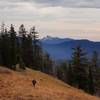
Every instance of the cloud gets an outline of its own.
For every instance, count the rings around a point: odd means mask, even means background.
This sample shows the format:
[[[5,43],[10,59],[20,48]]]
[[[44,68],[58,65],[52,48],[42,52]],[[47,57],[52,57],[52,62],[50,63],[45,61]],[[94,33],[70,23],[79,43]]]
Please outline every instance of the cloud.
[[[100,8],[100,1],[98,0],[33,0],[35,2],[45,6],[57,6],[68,7],[72,7],[70,8],[75,7],[79,7],[86,8],[84,7],[91,8]],[[31,1],[33,1],[31,0],[29,0]]]
[[[86,36],[90,39],[94,39],[92,38],[88,35],[84,35],[84,33],[89,33],[93,35],[91,36],[94,36],[95,40],[97,35],[98,41],[100,38],[100,9],[96,9],[99,8],[100,8],[100,0],[0,0],[0,22],[4,19],[5,21],[8,25],[12,23],[16,25],[18,29],[18,26],[23,23],[24,24],[28,27],[33,26],[31,25],[36,25],[40,31],[41,32],[41,36],[47,35],[48,34],[61,36],[69,36],[74,37],[75,35],[79,37],[80,33],[83,33],[83,35],[82,35],[83,37]],[[67,34],[68,32],[69,34],[69,35]],[[74,33],[76,34],[73,34]]]
[[[78,7],[83,8],[100,8],[100,0],[1,0],[1,1],[6,3],[7,5],[8,1],[10,3],[16,3],[20,2],[21,3],[25,2],[33,4],[31,3],[35,4],[34,3],[42,7],[48,6],[52,6],[52,7],[56,6],[67,7],[71,7],[71,8],[75,7],[80,8]]]

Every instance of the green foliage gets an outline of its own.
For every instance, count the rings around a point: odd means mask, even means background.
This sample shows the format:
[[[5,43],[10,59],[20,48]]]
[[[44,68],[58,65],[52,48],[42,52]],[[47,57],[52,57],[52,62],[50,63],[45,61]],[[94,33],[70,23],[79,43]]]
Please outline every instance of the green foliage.
[[[32,37],[33,41],[33,68],[37,70],[41,70],[41,66],[42,68],[41,64],[42,60],[41,53],[41,47],[38,40],[38,31],[37,33],[34,26],[32,29],[31,27],[30,33]]]
[[[89,68],[89,78],[88,76],[89,80],[88,83],[89,81],[88,87],[89,85],[89,93],[93,95],[95,92],[94,83],[92,70],[91,65]]]
[[[73,75],[74,73],[74,82],[78,87],[78,88],[82,89],[86,91],[88,90],[87,87],[88,89],[87,85],[88,87],[88,81],[87,83],[88,79],[88,72],[87,74],[88,66],[88,59],[86,57],[86,53],[84,53],[84,51],[80,46],[76,46],[78,47],[73,48],[72,61],[73,73],[74,71]]]
[[[63,62],[59,64],[61,65],[59,66],[57,66],[57,77],[62,80],[66,82],[68,81],[67,76],[68,75],[67,72],[68,70],[67,63]]]
[[[100,84],[99,86],[100,82],[100,72],[98,62],[99,61],[98,54],[96,51],[94,51],[92,56],[91,59],[90,63],[91,69],[91,73],[89,73],[93,75],[90,77],[90,78],[92,82],[91,82],[90,86],[92,86],[92,90],[90,92],[92,95],[94,91],[95,94],[97,90],[98,91],[100,88]]]
[[[43,54],[42,65],[42,71],[45,73],[49,74],[53,74],[53,63],[49,55],[47,54]]]
[[[89,63],[89,58],[88,60],[85,52],[84,51],[86,50],[82,49],[82,47],[80,46],[76,46],[78,47],[73,48],[72,58],[70,62],[69,60],[69,63],[61,63],[60,66],[55,67],[57,68],[57,77],[67,83],[71,85],[80,89],[82,89],[87,92],[93,95],[94,94],[98,92],[100,92],[99,89],[100,91],[100,68],[98,66],[98,54],[95,50],[93,53],[92,58],[91,56],[91,60]]]
[[[23,35],[22,40],[22,59],[27,67],[32,67],[33,65],[33,51],[32,40],[31,36],[25,37],[27,36]]]
[[[8,34],[4,34],[6,35],[2,35],[1,38],[1,53],[2,63],[1,64],[6,66],[11,67],[11,59],[10,52],[11,54],[10,49],[10,40]]]
[[[73,85],[74,81],[74,77],[73,72],[74,74],[73,69],[71,64],[70,61],[67,69],[67,83],[71,85]]]
[[[17,63],[17,40],[16,33],[14,29],[13,25],[11,25],[9,33],[10,35],[10,54],[12,65],[12,69],[17,69],[15,67]]]

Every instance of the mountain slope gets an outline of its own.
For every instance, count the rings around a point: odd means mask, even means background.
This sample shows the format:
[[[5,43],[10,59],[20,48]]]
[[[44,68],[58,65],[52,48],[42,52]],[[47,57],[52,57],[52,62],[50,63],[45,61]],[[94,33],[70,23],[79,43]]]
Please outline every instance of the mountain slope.
[[[5,68],[1,68],[0,66],[0,100],[100,100],[99,98],[92,96],[89,95],[80,90],[73,88],[66,84],[46,74],[44,74],[38,71],[30,70],[32,69],[27,69],[26,71],[22,72],[16,72]],[[35,88],[33,87],[31,81],[33,80],[31,79],[36,79],[38,83],[37,84]]]
[[[89,58],[90,57],[91,57],[93,51],[96,50],[100,55],[100,42],[95,42],[87,40],[78,40],[68,39],[67,41],[67,38],[65,39],[66,38],[62,39],[56,39],[58,40],[51,38],[53,39],[48,39],[47,37],[47,39],[40,41],[42,42],[43,50],[47,52],[49,55],[50,53],[51,58],[56,61],[57,60],[61,60],[65,59],[66,60],[67,59],[68,61],[71,57],[72,53],[72,48],[78,45],[81,45],[83,49],[87,52]]]

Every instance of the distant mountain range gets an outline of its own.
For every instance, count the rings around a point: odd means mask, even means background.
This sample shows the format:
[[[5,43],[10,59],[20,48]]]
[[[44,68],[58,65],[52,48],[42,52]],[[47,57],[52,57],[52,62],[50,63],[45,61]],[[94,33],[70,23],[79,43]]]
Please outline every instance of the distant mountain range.
[[[94,50],[98,52],[99,56],[100,54],[100,42],[95,42],[83,39],[81,40],[76,40],[68,38],[64,38],[52,37],[48,36],[46,37],[42,39],[41,39],[43,50],[49,54],[53,60],[67,60],[71,59],[72,52],[72,48],[78,45],[79,45],[87,52],[87,56],[90,57],[91,57],[92,53]]]

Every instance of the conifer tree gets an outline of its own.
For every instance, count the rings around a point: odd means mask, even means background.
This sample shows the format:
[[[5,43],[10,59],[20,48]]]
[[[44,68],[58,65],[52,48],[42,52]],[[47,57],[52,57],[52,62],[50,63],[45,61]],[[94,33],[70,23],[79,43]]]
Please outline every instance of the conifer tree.
[[[91,63],[93,69],[96,73],[98,66],[98,53],[95,51],[94,51],[92,56]]]
[[[68,79],[67,81],[67,63],[63,62],[62,61],[58,67],[57,65],[57,77],[61,80],[62,80],[67,83]]]
[[[11,54],[10,49],[10,40],[9,35],[6,29],[3,34],[2,32],[1,39],[1,53],[2,61],[2,65],[6,66],[10,68],[11,68],[11,62],[12,64],[11,59],[10,52]]]
[[[51,59],[49,54],[47,53],[42,55],[43,57],[43,59],[41,59],[43,63],[42,67],[42,71],[48,74],[53,74],[53,61]]]
[[[41,64],[42,57],[41,54],[41,48],[40,43],[38,39],[38,32],[36,32],[35,27],[32,27],[30,31],[31,37],[32,35],[33,45],[33,65],[34,69],[39,70],[43,69],[40,67],[42,67]]]
[[[75,73],[73,73],[74,77],[74,81],[77,86],[78,84],[78,88],[80,89],[84,89],[82,90],[88,91],[88,71],[87,73],[88,67],[88,62],[87,64],[88,61],[86,57],[86,53],[84,53],[84,50],[80,47],[82,46],[78,46],[74,48],[73,47],[72,61],[73,72]]]
[[[63,71],[61,67],[59,66],[57,66],[57,78],[64,81],[63,78]]]
[[[19,36],[21,36],[21,37],[26,34],[27,31],[26,30],[23,24],[19,27]]]
[[[93,95],[95,92],[94,82],[92,70],[91,66],[89,66],[89,78],[88,76],[89,80],[88,83],[89,81],[88,87],[89,85],[89,93]]]
[[[67,70],[67,77],[66,75],[67,79],[67,83],[70,85],[73,85],[74,81],[73,79],[74,79],[73,73],[73,69],[71,63],[72,62],[69,62]]]
[[[17,39],[15,30],[13,25],[11,23],[10,32],[9,30],[10,38],[10,48],[11,56],[10,54],[12,63],[12,69],[13,69],[17,68],[15,66],[17,63],[17,53],[16,55],[17,51],[16,52],[17,48]]]
[[[28,47],[27,42],[27,38],[25,34],[23,34],[22,37],[21,50],[22,48],[21,54],[22,52],[22,59],[25,64],[25,66],[29,67],[27,66],[29,66],[27,63],[27,57],[28,53],[27,55],[28,52],[27,51]]]
[[[22,55],[22,59],[26,66],[29,67],[33,68],[33,45],[32,34],[26,34],[26,29],[25,29],[23,24],[22,24],[19,29],[19,33],[22,38],[21,39],[21,44],[22,50],[21,51]]]
[[[1,41],[2,39],[0,35],[0,65],[2,65],[2,53],[1,55],[2,51],[1,48],[2,50],[1,45]]]
[[[26,41],[27,43],[27,39],[26,34],[27,32],[23,24],[21,26],[20,24],[19,31],[18,44],[18,61],[20,65],[21,70],[22,69],[25,69],[25,67],[27,60],[26,62],[27,57],[25,56],[27,47],[26,43],[27,45]]]
[[[30,35],[28,35],[27,40],[27,57],[26,55],[27,59],[27,65],[32,68],[33,68],[33,46],[32,41],[33,43],[32,38],[32,36]]]
[[[20,37],[17,37],[17,64],[19,64],[19,68],[25,70],[26,69],[25,66],[22,56],[22,45],[20,41],[22,41],[18,38]]]
[[[98,61],[99,61],[99,58],[98,58],[98,52],[95,51],[93,52],[92,59],[91,59],[91,62],[90,62],[91,64],[90,65],[91,66],[91,75],[93,75],[91,76],[92,77],[92,83],[91,84],[93,88],[94,91],[92,91],[92,92],[95,92],[97,88],[97,89],[100,88],[100,86],[98,84],[99,84],[100,78],[99,77],[100,77],[100,73],[99,73]],[[90,78],[91,79],[91,78]],[[91,91],[90,92],[91,92]]]

